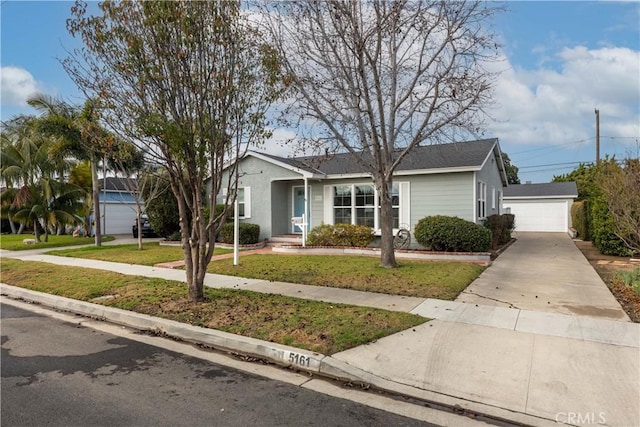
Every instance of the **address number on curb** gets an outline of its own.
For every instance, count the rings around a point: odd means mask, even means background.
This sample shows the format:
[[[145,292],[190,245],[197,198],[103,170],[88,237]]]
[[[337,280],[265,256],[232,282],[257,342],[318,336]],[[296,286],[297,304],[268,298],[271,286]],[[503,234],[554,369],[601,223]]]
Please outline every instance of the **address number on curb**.
[[[288,362],[296,366],[309,367],[311,362],[311,358],[307,356],[300,354],[292,352],[289,352]]]

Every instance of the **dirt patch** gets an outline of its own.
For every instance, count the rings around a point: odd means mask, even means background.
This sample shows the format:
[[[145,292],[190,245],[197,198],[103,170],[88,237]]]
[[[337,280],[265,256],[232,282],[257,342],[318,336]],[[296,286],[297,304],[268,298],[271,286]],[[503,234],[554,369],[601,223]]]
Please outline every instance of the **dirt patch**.
[[[640,268],[640,263],[630,261],[631,258],[606,255],[601,254],[589,241],[574,240],[575,244],[589,262],[607,285],[617,300],[633,322],[640,323],[640,296],[636,294],[633,290],[620,281],[614,278],[617,272],[633,270],[635,268]]]

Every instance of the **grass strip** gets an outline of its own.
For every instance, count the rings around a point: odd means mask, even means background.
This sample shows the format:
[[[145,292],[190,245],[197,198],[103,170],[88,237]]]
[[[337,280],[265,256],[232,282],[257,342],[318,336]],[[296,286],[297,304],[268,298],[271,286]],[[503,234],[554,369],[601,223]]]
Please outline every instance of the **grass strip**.
[[[159,245],[159,242],[149,242],[143,244],[143,249],[139,250],[137,244],[108,245],[99,247],[91,246],[81,248],[51,251],[47,254],[54,255],[72,257],[133,264],[151,266],[161,263],[175,261],[184,259],[184,254],[182,248],[178,246]],[[214,248],[214,255],[219,255],[232,252],[232,250],[219,248]]]
[[[188,300],[186,285],[180,282],[126,275],[111,272],[2,258],[1,263],[2,283],[42,292],[119,308],[282,344],[330,355],[424,323],[427,319],[412,314],[339,304],[331,304],[288,297],[237,290],[205,288],[206,303],[193,303]]]
[[[47,243],[43,241],[33,244],[27,244],[23,243],[23,240],[28,239],[34,239],[34,234],[2,234],[0,237],[0,248],[2,249],[15,251],[57,247],[93,244],[96,240],[92,237],[74,237],[71,235],[49,235]],[[114,240],[114,237],[110,236],[102,236],[102,242],[106,242]],[[39,237],[43,240],[43,235]]]
[[[234,267],[232,259],[213,260],[208,267],[209,272],[218,274],[319,286],[333,287],[397,295],[452,300],[484,271],[485,267],[469,263],[453,262],[416,261],[401,260],[399,268],[389,269],[380,267],[378,257],[350,256],[309,255],[255,254],[240,258],[240,265]]]

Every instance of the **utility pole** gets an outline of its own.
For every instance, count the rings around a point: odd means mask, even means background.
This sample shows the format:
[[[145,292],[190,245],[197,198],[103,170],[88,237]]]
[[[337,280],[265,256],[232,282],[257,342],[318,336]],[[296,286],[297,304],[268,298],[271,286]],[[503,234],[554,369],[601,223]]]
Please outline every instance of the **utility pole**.
[[[598,165],[600,161],[600,133],[599,114],[599,110],[595,108],[596,122],[596,165]]]

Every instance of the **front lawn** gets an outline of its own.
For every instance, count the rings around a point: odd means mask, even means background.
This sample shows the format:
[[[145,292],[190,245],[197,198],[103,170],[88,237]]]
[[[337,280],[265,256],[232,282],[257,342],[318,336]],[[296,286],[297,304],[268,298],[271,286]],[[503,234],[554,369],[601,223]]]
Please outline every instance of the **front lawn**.
[[[184,254],[181,246],[171,246],[161,245],[157,242],[148,242],[143,244],[143,250],[139,250],[137,244],[110,245],[98,247],[93,246],[73,249],[51,251],[47,254],[62,256],[91,259],[106,261],[152,266],[161,263],[175,261],[184,259]],[[230,249],[214,248],[214,255],[219,255],[232,252]]]
[[[473,264],[456,262],[414,261],[402,260],[398,269],[387,269],[379,267],[379,259],[375,257],[352,256],[253,254],[240,258],[240,265],[234,266],[231,259],[214,260],[209,265],[208,271],[212,273],[235,276],[320,286],[346,288],[355,290],[399,295],[452,300],[484,271],[485,267]]]
[[[34,234],[2,234],[0,237],[0,248],[2,249],[16,251],[23,250],[69,246],[93,244],[96,240],[92,237],[74,237],[71,235],[48,235],[48,242],[41,241],[41,242],[33,244],[27,244],[23,243],[23,240],[28,239],[34,239]],[[102,241],[106,242],[114,240],[114,237],[110,236],[102,236]],[[40,236],[41,240],[44,238]]]
[[[239,290],[205,288],[206,303],[191,303],[187,298],[187,288],[183,283],[158,279],[124,275],[118,273],[3,258],[1,262],[3,283],[11,285],[132,311],[305,349],[325,354],[331,354],[364,344],[423,323],[428,320],[412,314],[339,304],[333,304]]]

